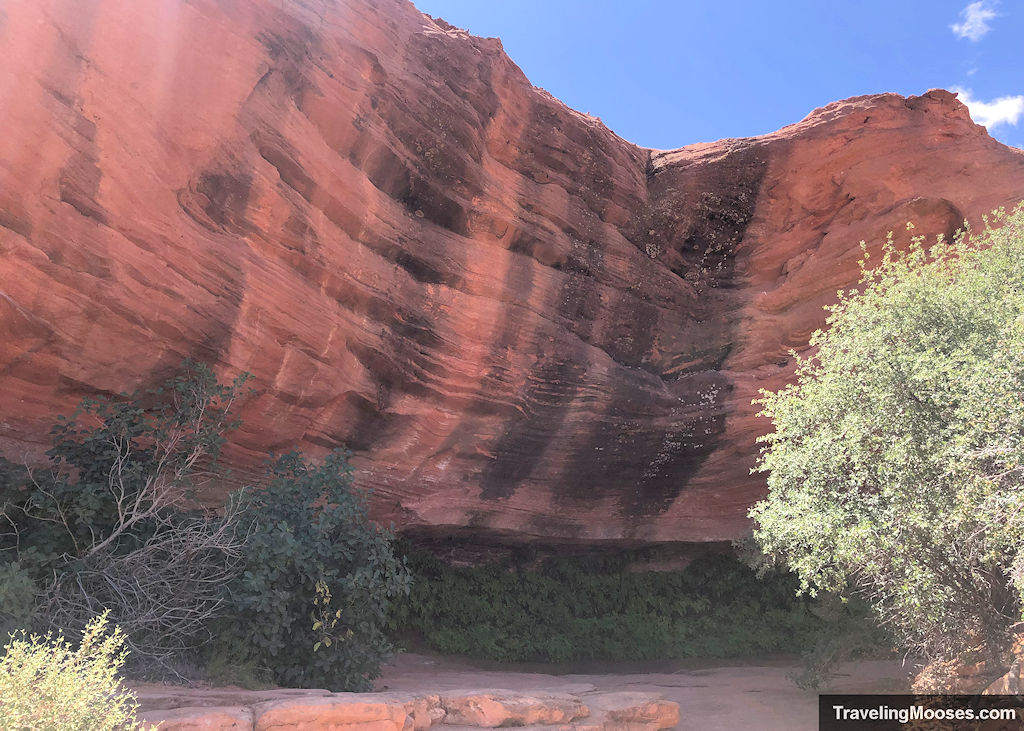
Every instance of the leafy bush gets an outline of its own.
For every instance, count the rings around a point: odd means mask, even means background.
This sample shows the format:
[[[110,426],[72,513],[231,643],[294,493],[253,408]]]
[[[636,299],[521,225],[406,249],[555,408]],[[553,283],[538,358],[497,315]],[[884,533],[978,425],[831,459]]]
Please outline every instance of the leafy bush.
[[[73,647],[62,637],[13,635],[0,662],[0,729],[51,729],[55,731],[99,731],[142,728],[134,716],[138,707],[133,695],[122,687],[117,671],[125,659],[124,637],[119,628],[107,634],[107,613],[88,621],[80,645]]]
[[[392,648],[383,630],[394,600],[408,593],[410,581],[404,562],[395,556],[391,546],[392,535],[370,521],[364,499],[352,489],[352,470],[343,451],[335,451],[319,466],[306,463],[298,453],[286,454],[272,463],[270,481],[260,487],[242,492],[237,501],[252,525],[247,544],[244,571],[229,587],[232,615],[219,631],[220,640],[238,654],[240,662],[253,662],[267,670],[276,682],[288,685],[325,687],[342,690],[368,690]]]
[[[878,267],[863,272],[860,291],[843,292],[828,316],[828,329],[813,336],[811,355],[798,359],[797,383],[762,398],[763,414],[773,419],[775,432],[766,437],[759,469],[768,472],[769,496],[751,510],[762,549],[799,573],[803,590],[853,591],[864,597],[903,647],[937,658],[952,658],[982,644],[995,656],[1009,642],[1011,625],[1020,621],[1024,538],[1024,231],[1024,207],[1009,216],[998,214],[993,225],[967,243],[962,237],[927,248],[919,237],[905,255],[894,251],[891,236]]]
[[[0,461],[0,589],[0,624],[14,627],[31,620],[50,628],[81,628],[97,613],[108,608],[132,653],[133,670],[153,674],[154,660],[172,675],[201,648],[214,673],[239,668],[254,684],[266,677],[280,683],[366,689],[391,648],[382,630],[393,599],[408,591],[409,574],[390,548],[391,535],[370,522],[364,502],[352,489],[352,474],[343,452],[332,454],[321,467],[308,464],[295,452],[273,462],[266,484],[234,494],[222,515],[199,507],[194,493],[212,476],[226,431],[238,425],[230,413],[248,376],[222,386],[206,366],[188,363],[184,374],[170,380],[164,387],[128,398],[87,400],[75,415],[54,426],[49,469],[31,471]]]
[[[6,462],[0,466],[4,535],[0,537],[0,549],[9,561],[0,571],[19,577],[18,597],[5,590],[0,598],[0,612],[9,613],[6,602],[24,601],[25,578],[34,579],[35,618],[54,628],[83,628],[89,619],[106,608],[125,634],[135,660],[165,661],[200,644],[208,636],[207,623],[221,608],[223,584],[237,573],[244,536],[237,534],[233,512],[219,516],[199,508],[193,498],[195,490],[210,473],[224,440],[224,432],[234,426],[230,411],[247,376],[222,386],[205,365],[186,363],[186,371],[161,388],[117,400],[108,398],[85,400],[70,420],[61,416],[53,429],[49,468],[29,472]]]
[[[411,552],[410,561],[415,579],[410,599],[402,608],[396,621],[403,630],[420,635],[436,651],[502,661],[627,660],[734,656],[797,651],[811,646],[833,627],[813,612],[811,601],[796,598],[796,580],[787,574],[773,573],[759,579],[754,570],[730,555],[709,555],[696,559],[681,571],[631,571],[629,565],[637,556],[630,554],[554,558],[530,568],[510,560],[473,567],[453,567],[423,552]]]

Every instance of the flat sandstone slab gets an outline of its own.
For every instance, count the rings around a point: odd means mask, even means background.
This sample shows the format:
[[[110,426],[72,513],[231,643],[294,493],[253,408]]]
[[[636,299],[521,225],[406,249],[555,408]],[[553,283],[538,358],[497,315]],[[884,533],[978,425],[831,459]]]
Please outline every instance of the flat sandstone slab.
[[[526,731],[658,731],[675,727],[679,719],[679,705],[652,693],[557,693],[490,689],[447,692],[443,695],[408,693],[326,693],[320,691],[280,693],[193,691],[140,694],[145,722],[159,725],[160,731],[284,731],[288,730],[375,731],[421,731],[444,724],[444,731],[458,731],[464,728],[518,727]],[[236,700],[248,695],[253,705],[219,706],[207,705],[213,700],[228,697]]]
[[[526,693],[501,690],[481,691],[458,691],[442,696],[441,701],[447,712],[446,722],[457,725],[488,728],[516,726],[550,725],[565,724],[589,715],[589,709],[578,697],[565,693]]]
[[[146,729],[151,725],[156,726],[161,731],[253,731],[253,709],[242,706],[233,706],[207,707],[199,706],[162,710],[138,714]]]

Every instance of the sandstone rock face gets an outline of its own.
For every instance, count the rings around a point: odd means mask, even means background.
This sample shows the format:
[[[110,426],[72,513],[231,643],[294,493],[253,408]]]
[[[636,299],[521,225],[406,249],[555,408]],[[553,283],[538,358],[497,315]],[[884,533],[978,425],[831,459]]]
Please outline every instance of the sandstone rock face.
[[[775,134],[660,151],[639,148],[531,85],[494,39],[481,39],[423,15],[405,0],[94,0],[9,0],[0,7],[0,431],[0,451],[12,459],[39,457],[51,423],[86,395],[121,392],[162,381],[188,356],[210,362],[225,377],[250,370],[260,392],[245,405],[227,454],[238,480],[251,479],[266,452],[299,448],[315,456],[344,443],[354,451],[360,486],[373,489],[375,514],[406,529],[523,541],[623,542],[724,540],[743,532],[746,508],[764,492],[764,478],[748,474],[764,424],[750,403],[760,387],[778,387],[793,373],[787,352],[804,346],[838,287],[853,284],[861,239],[877,243],[912,219],[921,235],[952,232],[963,220],[1024,198],[1024,153],[993,141],[950,93],[866,96],[831,104]]]

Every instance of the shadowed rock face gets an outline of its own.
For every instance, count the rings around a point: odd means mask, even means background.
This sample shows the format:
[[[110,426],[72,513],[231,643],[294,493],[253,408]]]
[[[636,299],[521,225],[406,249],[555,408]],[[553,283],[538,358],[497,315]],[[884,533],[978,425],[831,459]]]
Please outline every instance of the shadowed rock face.
[[[943,90],[908,99],[888,93],[837,102],[772,135],[653,152],[633,145],[531,85],[494,39],[477,39],[398,0],[10,0],[0,8],[0,398],[0,449],[10,458],[39,457],[51,422],[87,394],[122,392],[161,381],[187,356],[211,362],[224,377],[250,370],[260,392],[245,405],[228,453],[237,482],[251,477],[264,453],[299,448],[315,455],[344,443],[354,450],[359,485],[374,489],[374,512],[410,530],[522,541],[637,542],[724,540],[744,531],[746,508],[764,492],[763,477],[749,475],[765,425],[750,402],[760,387],[777,388],[793,373],[787,351],[804,347],[838,288],[855,282],[860,239],[878,243],[913,219],[918,234],[951,233],[963,220],[1024,198],[1024,153],[997,143]]]

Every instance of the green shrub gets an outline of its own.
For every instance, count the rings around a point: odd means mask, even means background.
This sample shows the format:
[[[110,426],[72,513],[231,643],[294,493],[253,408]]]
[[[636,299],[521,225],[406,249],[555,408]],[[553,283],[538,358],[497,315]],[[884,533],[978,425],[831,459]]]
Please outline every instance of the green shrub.
[[[119,628],[106,635],[107,613],[87,623],[80,645],[73,647],[60,635],[55,640],[49,633],[44,637],[13,634],[0,661],[0,730],[43,729],[55,731],[99,731],[142,728],[135,717],[138,706],[133,695],[124,689],[118,676],[118,670],[125,658],[124,637]]]
[[[638,555],[630,554],[553,558],[530,568],[510,560],[473,567],[452,567],[426,553],[410,551],[410,563],[415,580],[409,601],[403,605],[396,620],[401,629],[422,637],[433,650],[501,661],[637,660],[751,655],[806,650],[835,628],[812,611],[813,602],[797,598],[795,578],[783,572],[762,576],[730,554],[701,556],[680,571],[633,571],[628,566]]]
[[[194,494],[213,475],[225,433],[238,425],[230,412],[248,376],[223,386],[202,364],[186,363],[186,371],[162,387],[127,398],[86,400],[71,419],[60,419],[54,429],[49,468],[29,472],[0,459],[0,625],[20,626],[33,617],[42,627],[80,629],[94,615],[107,608],[132,652],[134,674],[178,675],[201,653],[215,676],[233,675],[253,686],[265,681],[366,690],[391,648],[382,630],[393,599],[408,591],[409,574],[390,548],[390,534],[371,523],[363,500],[352,491],[351,470],[342,452],[333,453],[322,466],[307,465],[296,452],[274,461],[265,484],[235,494],[222,514],[200,508]]]
[[[235,530],[233,513],[218,515],[200,508],[194,499],[195,490],[212,472],[226,431],[236,426],[230,410],[248,376],[241,376],[229,385],[221,385],[206,366],[186,362],[183,374],[169,380],[165,386],[129,397],[86,399],[71,418],[60,417],[54,427],[48,465],[30,473],[5,461],[0,466],[0,524],[7,529],[0,537],[0,571],[19,582],[0,591],[0,620],[24,604],[27,591],[35,604],[34,617],[53,629],[82,629],[91,617],[108,608],[138,663],[164,663],[208,639],[207,625],[221,607],[223,585],[237,573],[243,539]],[[25,583],[29,578],[35,583],[30,592]]]
[[[1000,213],[984,233],[927,248],[919,237],[906,255],[894,251],[891,238],[878,267],[864,271],[859,291],[844,292],[828,316],[828,329],[813,335],[811,356],[798,358],[797,382],[775,393],[764,393],[762,413],[772,419],[775,431],[766,437],[759,469],[768,472],[769,495],[750,512],[757,525],[755,535],[765,552],[799,573],[804,591],[853,591],[866,599],[902,647],[939,659],[953,658],[981,644],[994,656],[1010,642],[1012,625],[1021,620],[1024,560],[1024,272],[1024,207],[1008,217]]]
[[[244,571],[229,587],[231,615],[218,632],[222,653],[226,643],[242,662],[253,662],[267,671],[276,682],[288,685],[348,690],[368,690],[392,648],[383,630],[394,600],[408,593],[410,579],[403,561],[396,557],[391,546],[391,534],[370,522],[365,502],[352,488],[352,471],[345,452],[335,451],[319,466],[306,463],[298,453],[287,454],[273,462],[267,484],[243,492],[236,498],[252,526],[247,542]]]

